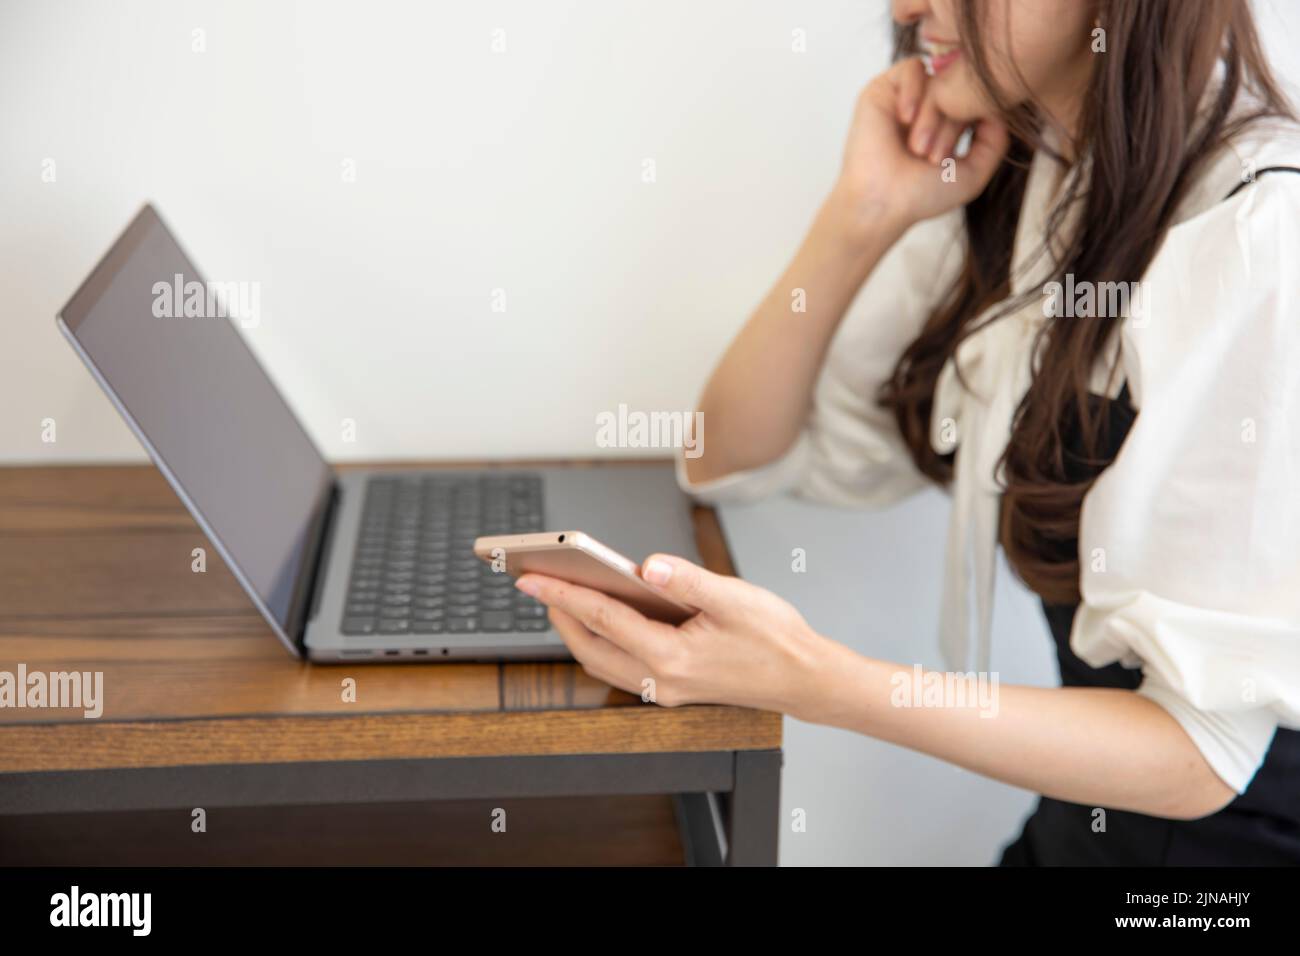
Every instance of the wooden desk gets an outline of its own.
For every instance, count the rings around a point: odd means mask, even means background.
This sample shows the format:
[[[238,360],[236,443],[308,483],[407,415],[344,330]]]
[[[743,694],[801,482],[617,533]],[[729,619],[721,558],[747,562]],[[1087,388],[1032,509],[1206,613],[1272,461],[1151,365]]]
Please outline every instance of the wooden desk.
[[[0,862],[669,862],[775,864],[778,832],[781,718],[775,714],[718,706],[659,708],[589,678],[575,664],[311,664],[289,657],[157,471],[148,466],[0,468],[0,672],[103,671],[105,704],[100,720],[67,710],[0,708]],[[728,573],[732,568],[713,512],[696,509],[697,538],[707,566]],[[225,841],[190,838],[192,809],[204,808],[209,834],[221,830]],[[85,834],[60,841],[74,819],[83,819],[102,853],[87,859]],[[356,847],[332,841],[348,820],[364,830]],[[509,840],[490,830],[488,812],[505,809]],[[207,548],[207,572],[191,571],[191,551]],[[104,844],[106,830],[121,831],[131,850]],[[356,702],[343,702],[343,679],[356,680]]]

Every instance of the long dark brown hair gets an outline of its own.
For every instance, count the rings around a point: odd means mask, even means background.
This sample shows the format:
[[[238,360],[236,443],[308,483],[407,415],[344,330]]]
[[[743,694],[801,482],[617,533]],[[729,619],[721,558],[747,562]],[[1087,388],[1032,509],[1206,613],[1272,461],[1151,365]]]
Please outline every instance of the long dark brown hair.
[[[1059,238],[1063,251],[1047,260],[1041,288],[1047,281],[1133,282],[1142,278],[1183,200],[1208,159],[1246,125],[1264,118],[1293,116],[1261,50],[1248,0],[1096,0],[1096,15],[1107,49],[1096,57],[1077,133],[1076,157],[1086,149],[1092,161],[1087,183],[1072,176],[1047,225],[1055,235],[1073,204],[1080,204],[1076,228]],[[1088,393],[1093,370],[1106,349],[1114,318],[1048,320],[1034,346],[1037,362],[1031,384],[1014,417],[1010,440],[1001,460],[1003,488],[1000,541],[1015,572],[1048,603],[1070,604],[1079,601],[1079,565],[1076,542],[1082,499],[1108,461],[1102,451],[1108,415]],[[1040,109],[1032,103],[1012,109],[998,93],[982,39],[980,0],[961,0],[962,51],[1011,130],[1012,148],[982,194],[965,207],[966,253],[959,277],[900,359],[876,399],[892,411],[919,470],[943,485],[953,478],[953,455],[935,452],[930,443],[930,421],[937,376],[964,337],[1026,305],[1036,292],[1001,306],[986,320],[975,320],[1009,296],[1012,249],[1031,158],[1044,144]],[[917,49],[916,24],[895,29],[895,57],[912,55]],[[1220,59],[1224,65],[1221,84],[1201,115],[1202,101]],[[1252,109],[1241,110],[1238,97],[1253,93]]]

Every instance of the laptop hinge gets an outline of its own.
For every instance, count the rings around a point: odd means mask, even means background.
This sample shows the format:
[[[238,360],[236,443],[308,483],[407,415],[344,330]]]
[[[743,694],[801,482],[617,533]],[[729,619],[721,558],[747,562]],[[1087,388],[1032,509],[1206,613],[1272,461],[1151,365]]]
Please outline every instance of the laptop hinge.
[[[326,563],[331,543],[340,493],[337,479],[331,481],[324,505],[319,510],[308,533],[306,553],[310,556],[309,563],[300,577],[294,598],[294,613],[290,620],[291,628],[289,632],[299,648],[303,646],[307,624],[316,614],[324,584]]]

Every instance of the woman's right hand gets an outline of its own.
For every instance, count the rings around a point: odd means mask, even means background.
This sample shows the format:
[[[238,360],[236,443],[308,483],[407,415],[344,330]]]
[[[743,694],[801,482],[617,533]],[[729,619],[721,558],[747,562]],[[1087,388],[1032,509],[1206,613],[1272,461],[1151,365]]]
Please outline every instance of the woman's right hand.
[[[869,220],[882,213],[906,226],[939,215],[970,202],[984,190],[1008,149],[1009,139],[1005,125],[995,117],[984,118],[974,124],[974,135],[967,155],[957,159],[953,150],[968,124],[956,122],[938,111],[921,59],[913,57],[898,62],[872,80],[859,96],[845,151],[840,183],[836,188]],[[945,162],[951,158],[953,164],[945,177]]]
[[[979,122],[971,150],[954,164],[955,177],[946,176],[942,160],[950,156],[963,129],[940,115],[920,61],[912,59],[894,65],[870,83],[859,98],[838,182],[822,205],[796,255],[728,349],[707,384],[698,409],[708,423],[707,452],[684,460],[690,481],[705,482],[771,463],[790,450],[807,424],[819,375],[832,339],[845,313],[878,263],[911,225],[967,203],[984,189],[1007,149],[1008,135],[996,119]],[[795,320],[794,294],[804,304]]]

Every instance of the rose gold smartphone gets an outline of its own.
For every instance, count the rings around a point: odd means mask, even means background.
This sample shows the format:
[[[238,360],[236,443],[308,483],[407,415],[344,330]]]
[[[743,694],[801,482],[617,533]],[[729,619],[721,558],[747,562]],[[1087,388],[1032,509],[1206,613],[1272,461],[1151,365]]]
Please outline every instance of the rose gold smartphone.
[[[624,602],[650,618],[676,625],[695,615],[696,611],[657,592],[642,580],[636,563],[580,531],[566,531],[478,537],[474,545],[475,554],[495,569],[516,577],[528,572],[534,572],[600,591]]]

